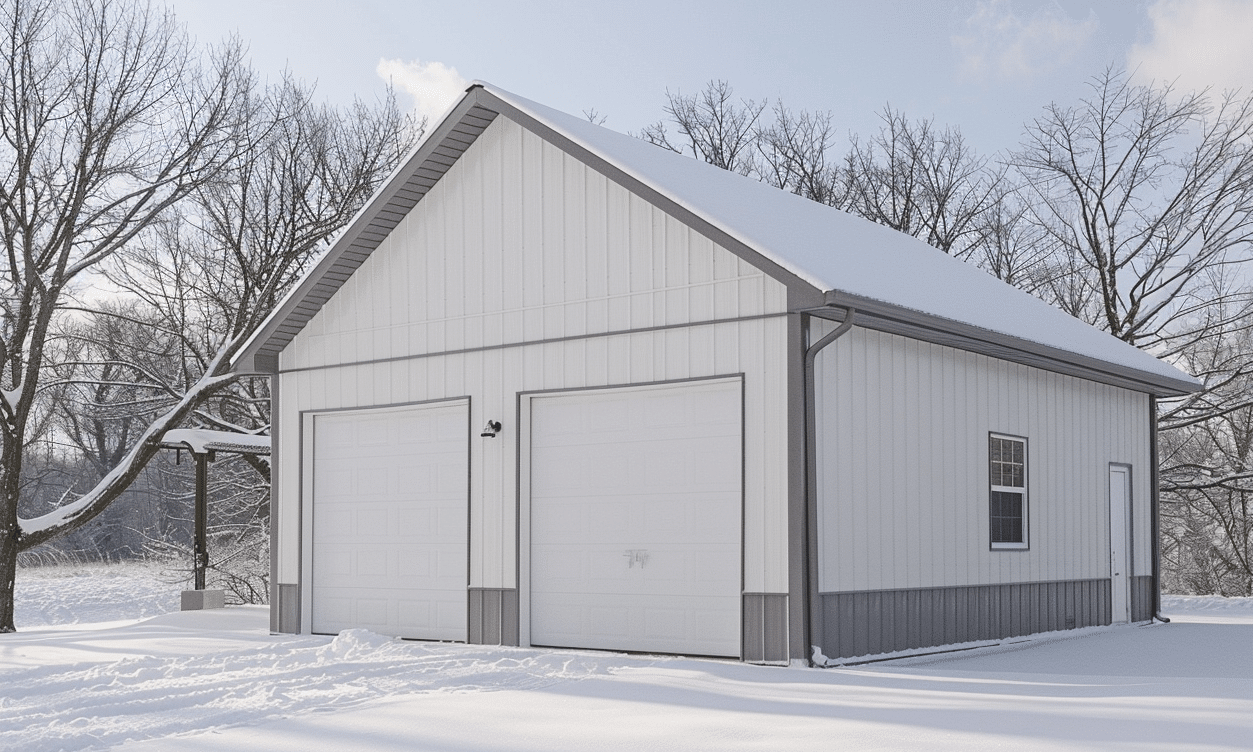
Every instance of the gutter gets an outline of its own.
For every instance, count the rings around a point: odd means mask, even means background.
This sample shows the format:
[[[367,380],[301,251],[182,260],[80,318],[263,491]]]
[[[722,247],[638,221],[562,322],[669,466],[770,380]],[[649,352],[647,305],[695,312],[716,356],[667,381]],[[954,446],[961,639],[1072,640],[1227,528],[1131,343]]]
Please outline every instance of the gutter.
[[[806,590],[808,596],[805,601],[806,623],[808,627],[810,648],[808,660],[811,667],[818,666],[815,656],[821,655],[820,645],[813,644],[822,631],[817,575],[813,553],[817,551],[817,488],[816,469],[817,463],[816,440],[816,385],[815,368],[816,358],[820,351],[846,334],[853,328],[856,309],[850,306],[844,308],[845,317],[839,326],[806,348],[804,361],[805,441],[805,499],[806,503],[805,532]],[[807,315],[804,320],[806,325],[805,332],[808,336],[812,315]]]

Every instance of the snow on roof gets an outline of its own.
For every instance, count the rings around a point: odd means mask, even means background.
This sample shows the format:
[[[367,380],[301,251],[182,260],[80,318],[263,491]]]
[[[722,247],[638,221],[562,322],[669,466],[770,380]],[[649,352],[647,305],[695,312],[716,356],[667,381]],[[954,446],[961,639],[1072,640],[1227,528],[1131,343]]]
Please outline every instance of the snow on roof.
[[[822,291],[839,291],[935,316],[1174,381],[1199,386],[1198,381],[1169,364],[909,235],[614,131],[479,82],[483,89],[570,139],[704,219]]]
[[[211,451],[239,452],[253,454],[271,454],[271,437],[267,436],[206,429],[173,429],[166,432],[162,438],[162,446],[169,448],[187,448],[194,453],[203,453]]]

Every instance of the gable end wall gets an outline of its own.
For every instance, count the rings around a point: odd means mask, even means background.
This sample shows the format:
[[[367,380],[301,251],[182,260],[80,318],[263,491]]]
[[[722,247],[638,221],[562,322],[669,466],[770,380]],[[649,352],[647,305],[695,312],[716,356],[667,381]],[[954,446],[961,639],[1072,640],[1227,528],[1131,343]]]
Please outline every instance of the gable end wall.
[[[470,396],[473,426],[495,418],[506,424],[498,440],[471,440],[470,588],[518,588],[518,393],[743,374],[745,408],[744,525],[744,588],[749,593],[787,593],[787,291],[784,286],[691,228],[502,115],[497,118],[281,353],[277,418],[281,435],[297,442],[308,415],[315,412]],[[290,444],[277,460],[277,582],[295,583],[308,572],[300,547],[303,526],[301,452]]]

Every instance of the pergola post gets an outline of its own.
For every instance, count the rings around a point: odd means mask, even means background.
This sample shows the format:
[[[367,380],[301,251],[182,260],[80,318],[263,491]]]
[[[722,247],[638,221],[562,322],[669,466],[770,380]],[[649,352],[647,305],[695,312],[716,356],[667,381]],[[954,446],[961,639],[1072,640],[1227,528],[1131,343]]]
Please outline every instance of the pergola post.
[[[207,467],[209,456],[207,452],[194,452],[195,464],[194,529],[194,590],[205,590],[208,561],[207,540],[207,498],[208,488]]]
[[[193,518],[193,566],[194,590],[182,590],[182,611],[224,607],[225,590],[206,590],[207,571],[209,560],[207,541],[208,513],[208,464],[216,459],[216,452],[223,451],[232,453],[268,456],[271,452],[270,437],[202,429],[173,429],[166,432],[161,443],[162,448],[189,452],[195,460],[195,484]]]

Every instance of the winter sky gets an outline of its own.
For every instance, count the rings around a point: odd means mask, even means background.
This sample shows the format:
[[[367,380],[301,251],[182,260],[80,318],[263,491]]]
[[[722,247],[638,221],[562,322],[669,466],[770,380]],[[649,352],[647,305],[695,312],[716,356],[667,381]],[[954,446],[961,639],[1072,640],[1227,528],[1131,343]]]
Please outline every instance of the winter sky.
[[[1253,89],[1253,0],[755,0],[631,0],[627,2],[471,0],[169,0],[177,15],[202,42],[236,32],[249,45],[255,67],[273,76],[285,67],[301,79],[317,81],[320,94],[336,103],[377,96],[388,78],[417,111],[437,118],[471,80],[480,79],[574,115],[594,108],[614,130],[634,132],[661,117],[666,90],[695,93],[711,78],[727,79],[741,97],[784,101],[790,108],[830,110],[840,133],[871,134],[878,126],[877,113],[888,103],[912,117],[934,117],[938,123],[957,125],[983,154],[1016,146],[1024,124],[1050,102],[1071,103],[1084,94],[1086,80],[1110,66],[1131,70],[1140,81],[1173,81],[1178,88]]]

